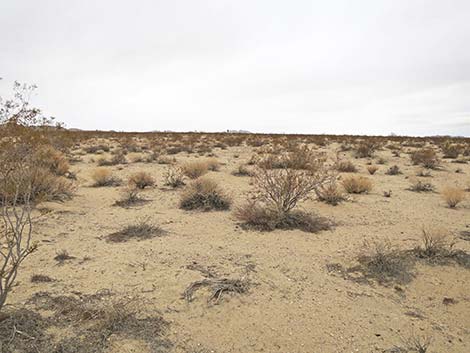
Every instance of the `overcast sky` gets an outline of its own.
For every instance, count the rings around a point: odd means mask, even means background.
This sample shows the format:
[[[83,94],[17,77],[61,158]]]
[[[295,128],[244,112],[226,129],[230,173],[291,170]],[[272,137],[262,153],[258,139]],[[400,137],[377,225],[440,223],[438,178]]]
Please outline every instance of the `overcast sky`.
[[[394,133],[413,135],[453,134],[470,136],[470,0],[291,0],[168,0],[0,0],[0,78],[0,95],[5,96],[15,80],[37,84],[39,88],[33,102],[46,113],[75,128],[138,131],[161,130],[189,131],[193,130],[214,131],[241,129],[256,132],[382,134]]]

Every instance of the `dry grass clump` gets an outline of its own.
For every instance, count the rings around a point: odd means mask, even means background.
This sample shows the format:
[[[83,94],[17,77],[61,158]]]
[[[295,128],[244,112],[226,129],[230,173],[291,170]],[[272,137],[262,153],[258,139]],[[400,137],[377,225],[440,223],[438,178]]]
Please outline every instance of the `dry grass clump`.
[[[429,182],[424,182],[420,180],[412,180],[410,185],[409,190],[417,192],[433,192],[435,189],[434,185]]]
[[[343,178],[342,184],[347,193],[356,194],[369,193],[372,189],[372,184],[371,180],[366,177],[360,176],[350,176],[344,179]]]
[[[187,186],[182,195],[180,201],[180,208],[187,210],[193,210],[197,209],[205,211],[216,210],[228,210],[230,207],[232,202],[230,197],[223,191],[215,181],[206,178],[202,178],[193,181],[192,183]]]
[[[163,338],[163,333],[169,325],[157,314],[141,313],[141,303],[134,298],[133,300],[116,298],[108,291],[102,291],[95,294],[75,296],[54,296],[46,292],[38,292],[29,300],[28,305],[34,305],[34,310],[23,309],[10,311],[8,317],[0,322],[0,345],[2,352],[29,353],[37,352],[52,353],[103,353],[113,351],[113,340],[119,342],[124,339],[141,342],[148,347],[149,351],[160,352],[170,350],[171,343]],[[51,314],[47,316],[38,315],[38,311],[46,311]],[[67,334],[56,335],[55,332],[64,332],[66,330]]]
[[[141,172],[137,172],[130,176],[128,181],[129,185],[133,186],[139,189],[143,189],[146,187],[151,187],[155,185],[155,179],[148,172],[140,171]]]
[[[374,279],[381,284],[386,284],[392,282],[405,283],[410,281],[413,276],[411,272],[413,263],[410,260],[408,256],[391,245],[390,241],[386,240],[382,241],[365,242],[364,253],[359,255],[357,259],[360,265],[356,267],[351,268],[350,271],[358,271],[363,273],[365,279]]]
[[[458,187],[454,187],[448,186],[441,191],[442,198],[444,199],[447,204],[449,208],[456,208],[457,205],[463,201],[464,201],[466,197],[465,190],[462,189]]]
[[[46,275],[39,274],[35,274],[31,276],[31,282],[34,283],[48,283],[56,281],[52,278]]]
[[[170,165],[175,163],[176,161],[175,159],[167,156],[160,156],[159,158],[158,156],[157,163],[159,164]]]
[[[414,165],[420,165],[428,169],[435,169],[440,165],[440,161],[436,153],[433,149],[429,148],[422,148],[420,149],[412,152],[410,158],[411,156],[411,160]]]
[[[336,164],[336,168],[339,172],[343,172],[352,173],[357,172],[357,169],[355,165],[350,161],[346,161],[342,160],[344,161],[340,161]]]
[[[371,140],[367,140],[359,143],[355,148],[355,153],[358,158],[362,158],[373,157],[374,154],[377,148],[379,147],[377,142]]]
[[[182,168],[177,166],[171,166],[166,169],[166,171],[164,177],[164,185],[169,186],[173,188],[177,188],[185,185],[185,176],[184,172]]]
[[[124,207],[125,208],[133,206],[140,205],[149,201],[143,198],[139,195],[139,191],[136,188],[132,187],[127,187],[129,188],[125,188],[120,199],[115,201],[114,206]]]
[[[334,206],[335,206],[342,202],[346,200],[345,193],[341,191],[336,182],[336,180],[332,180],[332,181],[323,185],[314,190],[316,194],[318,200]]]
[[[64,249],[57,252],[55,258],[54,256],[54,260],[58,261],[61,264],[68,260],[75,259],[75,257],[69,254],[67,250]]]
[[[367,170],[370,175],[374,175],[379,169],[379,167],[372,165],[370,166],[369,167],[368,165]]]
[[[387,175],[397,175],[402,174],[401,170],[400,170],[399,166],[395,165],[393,166],[391,166],[386,172]]]
[[[118,186],[121,184],[121,180],[113,175],[111,170],[110,170],[103,168],[96,168],[92,173],[91,175],[93,182],[92,186],[96,187],[113,186]]]
[[[193,299],[193,294],[199,289],[205,287],[209,287],[212,293],[208,299],[208,302],[213,302],[216,304],[220,301],[224,293],[231,293],[244,294],[249,290],[250,284],[246,279],[227,279],[229,278],[215,279],[211,278],[193,282],[186,288],[182,296],[190,303]]]
[[[450,239],[449,233],[441,229],[422,229],[422,245],[415,247],[414,252],[418,257],[423,258],[447,257],[452,253],[454,244]]]
[[[122,151],[119,151],[114,154],[111,159],[100,158],[97,162],[98,166],[112,166],[121,164],[125,164],[128,162],[127,161],[126,157]]]
[[[237,176],[252,176],[254,175],[253,171],[249,169],[246,165],[239,165],[237,169],[232,172],[232,175]]]
[[[220,169],[220,163],[217,159],[213,158],[209,158],[211,159],[206,160],[207,169],[210,171],[219,171]]]
[[[132,239],[141,240],[149,239],[155,236],[160,236],[166,233],[160,228],[160,227],[150,222],[148,218],[143,218],[136,221],[136,223],[126,226],[122,230],[110,234],[106,237],[107,241],[112,242],[124,242],[128,241]]]
[[[191,179],[196,179],[200,177],[208,172],[208,167],[207,162],[195,161],[193,162],[189,162],[183,165],[182,170],[183,168],[184,175]]]

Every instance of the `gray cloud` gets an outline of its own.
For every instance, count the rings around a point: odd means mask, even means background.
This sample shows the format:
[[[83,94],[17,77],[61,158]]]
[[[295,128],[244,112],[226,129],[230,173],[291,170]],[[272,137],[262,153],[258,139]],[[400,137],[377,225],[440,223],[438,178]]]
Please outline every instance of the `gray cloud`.
[[[470,135],[470,46],[470,3],[466,0],[360,1],[275,1],[177,0],[169,2],[144,1],[117,1],[5,0],[0,3],[0,77],[0,93],[5,95],[14,79],[39,84],[37,103],[47,113],[57,117],[71,127],[125,130],[208,130],[243,129],[262,132],[335,133],[387,134],[393,132],[404,134],[443,134]]]

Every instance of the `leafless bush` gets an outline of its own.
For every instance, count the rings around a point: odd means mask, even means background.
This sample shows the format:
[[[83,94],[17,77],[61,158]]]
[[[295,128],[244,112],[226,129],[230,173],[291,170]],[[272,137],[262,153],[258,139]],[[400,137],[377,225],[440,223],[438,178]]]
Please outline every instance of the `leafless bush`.
[[[336,180],[331,180],[330,182],[326,183],[315,189],[318,200],[334,206],[335,206],[342,202],[346,200],[345,194],[340,189],[337,184]]]
[[[171,166],[166,169],[166,170],[164,178],[164,184],[173,188],[177,188],[185,185],[185,180],[184,182],[185,177],[184,172],[182,168],[178,166]]]
[[[122,197],[114,203],[115,206],[124,207],[124,208],[128,207],[142,204],[148,201],[140,196],[139,193],[138,189],[137,189],[133,187],[126,187],[122,193]]]
[[[373,157],[374,154],[377,148],[379,147],[377,142],[371,140],[367,140],[358,144],[355,149],[355,153],[357,157],[362,158]]]

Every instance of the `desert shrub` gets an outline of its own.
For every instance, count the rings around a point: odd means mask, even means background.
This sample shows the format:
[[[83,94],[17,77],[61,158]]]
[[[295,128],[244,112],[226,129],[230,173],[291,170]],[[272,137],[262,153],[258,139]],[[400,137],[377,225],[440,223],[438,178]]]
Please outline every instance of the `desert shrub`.
[[[93,182],[92,186],[96,187],[111,186],[118,186],[121,184],[121,180],[116,177],[112,174],[112,171],[104,168],[96,168],[92,173],[91,177],[92,177]]]
[[[35,274],[31,276],[31,282],[34,283],[46,283],[52,282],[56,281],[52,278],[46,275],[39,274]]]
[[[247,203],[237,208],[234,214],[239,221],[241,221],[243,227],[249,229],[255,229],[261,231],[272,231],[276,229],[281,229],[285,230],[294,229],[299,229],[306,232],[317,233],[317,232],[330,229],[332,225],[330,221],[323,217],[320,217],[312,213],[307,213],[300,210],[295,210],[285,213],[281,213],[277,210],[269,207],[266,204],[255,201],[248,201]]]
[[[252,176],[254,175],[253,171],[248,168],[247,166],[243,165],[239,165],[237,169],[232,172],[232,175],[239,176]]]
[[[466,198],[465,192],[463,189],[456,187],[449,187],[451,186],[444,188],[441,192],[442,196],[444,200],[450,208],[454,208]]]
[[[416,174],[416,176],[423,177],[432,177],[431,172],[428,170],[424,169],[420,169]]]
[[[97,162],[99,166],[112,166],[122,164],[126,164],[127,160],[125,154],[121,151],[114,153],[114,155],[108,160],[109,159],[100,158]]]
[[[215,158],[211,158],[211,159],[206,160],[207,169],[210,171],[219,171],[220,167],[220,163]]]
[[[305,145],[306,146],[296,146],[286,155],[282,157],[282,161],[278,164],[280,168],[287,168],[299,170],[308,170],[317,168],[319,161],[319,157],[318,152],[311,148]]]
[[[409,190],[417,192],[433,192],[435,189],[434,185],[428,182],[424,182],[420,180],[412,180],[410,185]]]
[[[196,162],[188,162],[182,166],[183,170],[183,171],[186,176],[191,179],[195,179],[200,177],[208,172],[208,166],[206,162],[194,161]]]
[[[342,184],[347,193],[357,194],[368,193],[372,190],[372,184],[371,180],[365,177],[361,176],[349,176],[342,181]]]
[[[413,276],[411,272],[412,264],[408,256],[391,245],[390,241],[386,240],[384,241],[379,241],[365,242],[363,253],[360,254],[357,259],[360,264],[359,267],[354,268],[351,270],[358,270],[363,273],[363,274],[366,279],[371,278],[376,280],[381,284],[386,284],[392,282],[406,283],[411,280]]]
[[[126,188],[125,188],[120,199],[115,201],[114,206],[124,207],[128,207],[137,205],[145,203],[147,200],[143,198],[139,195],[139,190],[133,187],[128,187]]]
[[[462,150],[462,148],[460,145],[449,142],[445,142],[441,147],[444,157],[445,158],[453,158],[451,159],[457,158]]]
[[[232,202],[230,198],[219,186],[215,181],[208,179],[201,178],[196,180],[189,184],[183,192],[180,202],[180,208],[187,210],[192,210],[199,209],[204,211],[217,210],[228,210],[230,207]]]
[[[342,160],[344,161],[339,161],[336,165],[336,169],[340,172],[345,172],[352,173],[357,172],[357,169],[354,164],[350,161],[346,161]]]
[[[128,181],[129,185],[134,186],[139,189],[143,189],[146,187],[150,187],[155,185],[155,179],[147,172],[142,171],[140,172],[134,173],[134,174],[130,176]]]
[[[379,168],[377,166],[371,165],[372,166],[368,166],[367,169],[370,175],[374,175],[378,170]]]
[[[182,168],[177,166],[171,166],[166,169],[166,170],[164,178],[164,185],[169,186],[173,188],[175,188],[186,185],[184,180],[185,178],[184,172]]]
[[[421,245],[414,248],[414,252],[418,257],[423,258],[447,257],[451,254],[454,243],[450,241],[449,235],[446,231],[439,229],[423,229],[422,232]]]
[[[121,230],[110,234],[105,238],[111,242],[124,242],[130,240],[130,239],[143,240],[162,235],[165,233],[160,227],[150,222],[149,218],[140,218],[136,223],[128,225]]]
[[[401,170],[400,169],[397,165],[393,165],[395,166],[391,166],[386,172],[387,175],[397,175],[402,174]]]
[[[355,155],[360,158],[362,158],[373,157],[373,156],[375,152],[378,147],[378,145],[375,141],[367,140],[366,141],[360,142],[355,148]]]
[[[34,157],[35,161],[36,161],[35,165],[42,168],[47,169],[53,174],[58,176],[62,176],[66,175],[69,171],[70,167],[65,155],[61,152],[56,150],[51,146],[45,146],[41,147],[36,153]]]
[[[388,163],[386,162],[388,162],[386,158],[382,157],[379,157],[376,161],[376,163],[380,165],[384,165]]]
[[[157,159],[157,163],[159,164],[170,165],[176,162],[176,160],[167,156],[161,156]]]
[[[344,193],[340,190],[337,184],[336,180],[331,180],[333,181],[328,182],[315,189],[315,191],[318,200],[334,206],[335,206],[342,202],[346,200]]]
[[[420,165],[428,169],[435,169],[439,166],[440,162],[438,157],[436,153],[433,149],[429,148],[422,148],[420,149],[412,152],[410,156],[411,160],[414,165]]]

